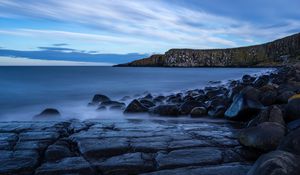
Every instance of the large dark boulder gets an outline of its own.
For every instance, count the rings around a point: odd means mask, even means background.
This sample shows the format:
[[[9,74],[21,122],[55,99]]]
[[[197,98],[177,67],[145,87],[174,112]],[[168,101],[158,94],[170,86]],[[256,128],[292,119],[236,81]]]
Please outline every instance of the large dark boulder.
[[[285,113],[285,120],[288,122],[295,120],[300,119],[300,94],[299,94],[297,95],[296,95],[290,98],[287,105],[286,104]]]
[[[91,103],[89,104],[94,105],[102,103],[100,102],[110,101],[110,98],[104,95],[100,94],[98,94],[94,95],[94,96]]]
[[[144,99],[140,99],[142,100],[139,100],[142,105],[148,108],[154,107],[155,106],[155,102],[154,104],[151,100]]]
[[[177,106],[178,105],[161,105],[154,107],[150,109],[150,113],[155,114],[157,114],[163,116],[176,116],[180,115],[180,112]]]
[[[205,105],[202,103],[197,101],[191,100],[193,101],[187,101],[183,103],[180,107],[180,110],[181,114],[186,115],[190,114],[191,110],[196,107],[202,107]]]
[[[195,118],[205,116],[207,115],[207,109],[204,107],[196,107],[192,109],[191,113],[191,117]]]
[[[285,127],[277,123],[273,122],[264,122],[255,127],[252,127],[244,129],[239,133],[238,139],[241,144],[248,147],[254,148],[265,151],[268,151],[276,149],[276,148],[284,136],[285,134]]]
[[[275,106],[270,106],[262,110],[255,118],[248,122],[248,127],[251,127],[256,126],[264,122],[274,122],[278,123],[282,125],[286,125],[285,124],[283,117],[283,114],[281,110],[278,106],[274,105]]]
[[[56,109],[52,108],[48,108],[44,110],[39,114],[33,117],[37,119],[41,118],[39,119],[46,118],[44,119],[48,118],[50,119],[55,118],[59,118],[61,116],[59,111]]]
[[[300,157],[292,154],[288,152],[276,150],[263,155],[258,159],[247,174],[248,175],[298,175],[300,172]]]
[[[286,136],[283,139],[278,147],[279,150],[283,150],[300,156],[300,128],[297,129],[291,132]]]
[[[124,112],[125,113],[136,113],[147,112],[148,110],[148,108],[146,107],[137,100],[136,99],[132,101],[126,108]]]
[[[237,120],[247,120],[251,117],[258,114],[259,111],[264,107],[260,102],[258,99],[260,98],[261,94],[262,93],[258,90],[252,87],[246,87],[234,98],[233,102],[230,107],[229,107],[225,113],[225,116],[230,119]]]

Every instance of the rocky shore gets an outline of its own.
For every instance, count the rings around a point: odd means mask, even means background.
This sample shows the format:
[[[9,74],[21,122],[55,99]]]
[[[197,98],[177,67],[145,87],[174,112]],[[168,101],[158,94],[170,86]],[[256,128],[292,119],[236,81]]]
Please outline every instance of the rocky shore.
[[[120,101],[115,101],[102,94],[96,94],[89,104],[99,110],[118,110],[123,112],[127,115],[147,113],[154,117],[135,119],[126,118],[120,119],[104,119],[80,121],[76,120],[58,121],[6,122],[0,122],[0,159],[1,165],[0,174],[127,174],[149,174],[153,175],[176,174],[219,175],[223,174],[242,175],[267,175],[271,174],[290,175],[300,174],[300,64],[280,67],[275,71],[265,75],[258,76],[244,75],[241,80],[232,80],[228,84],[211,86],[163,96],[150,94],[134,99],[128,104],[123,103],[131,97],[125,97]],[[34,118],[39,119],[60,119],[60,113],[55,109],[47,109]]]

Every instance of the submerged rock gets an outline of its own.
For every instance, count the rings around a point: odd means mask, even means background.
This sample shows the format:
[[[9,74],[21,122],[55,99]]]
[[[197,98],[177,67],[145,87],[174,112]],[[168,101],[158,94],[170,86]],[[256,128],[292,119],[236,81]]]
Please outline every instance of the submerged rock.
[[[36,118],[59,118],[61,116],[59,111],[56,109],[52,108],[48,108],[44,110],[39,114],[33,117]]]
[[[239,142],[243,145],[249,147],[255,148],[261,150],[268,151],[276,149],[276,148],[284,136],[285,134],[285,128],[281,125],[277,123],[273,122],[264,122],[255,127],[246,128],[241,131],[238,137]]]
[[[273,151],[263,155],[258,159],[247,174],[248,175],[295,175],[299,174],[300,170],[300,157],[292,154],[288,152],[282,151],[276,150],[278,151]]]
[[[126,108],[124,112],[125,113],[134,113],[147,112],[148,110],[148,108],[146,107],[137,100],[136,99],[132,101]]]

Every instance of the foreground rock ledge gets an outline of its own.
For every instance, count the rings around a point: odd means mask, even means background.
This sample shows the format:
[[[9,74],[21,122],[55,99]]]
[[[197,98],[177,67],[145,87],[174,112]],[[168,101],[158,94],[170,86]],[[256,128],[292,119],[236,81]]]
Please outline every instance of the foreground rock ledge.
[[[52,121],[0,122],[0,161],[1,165],[0,170],[0,175],[19,174],[30,174],[43,175],[54,174],[58,175],[69,174],[149,174],[206,174],[217,175],[221,174],[244,175],[248,172],[253,163],[253,152],[239,145],[236,139],[236,134],[240,129],[240,123],[221,120],[199,119],[195,120],[191,119],[156,119],[147,118],[143,119],[133,119],[89,120],[80,122],[76,120],[68,121]]]

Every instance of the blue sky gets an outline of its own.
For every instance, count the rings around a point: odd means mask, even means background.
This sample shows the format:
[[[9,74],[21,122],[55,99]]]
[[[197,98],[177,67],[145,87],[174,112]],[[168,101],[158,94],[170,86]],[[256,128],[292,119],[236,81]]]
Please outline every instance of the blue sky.
[[[57,51],[54,47],[62,47],[70,50],[61,50],[72,52],[72,49],[83,53],[114,53],[118,54],[137,53],[143,54],[162,53],[172,48],[225,48],[257,44],[300,32],[300,0],[176,0],[65,0],[0,0],[0,47],[5,49],[29,51],[48,48]]]

